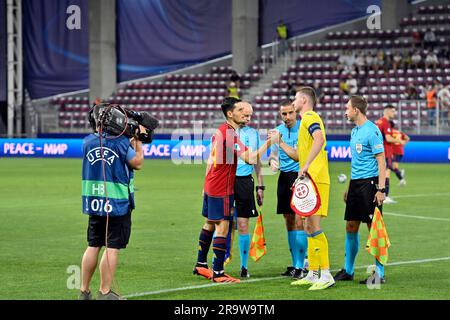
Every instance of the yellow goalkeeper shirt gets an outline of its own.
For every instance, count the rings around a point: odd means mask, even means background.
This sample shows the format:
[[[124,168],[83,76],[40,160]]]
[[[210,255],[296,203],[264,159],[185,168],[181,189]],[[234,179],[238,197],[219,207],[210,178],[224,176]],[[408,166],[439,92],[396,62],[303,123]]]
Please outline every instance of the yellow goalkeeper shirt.
[[[308,111],[303,114],[300,124],[298,143],[299,162],[301,169],[305,164],[313,144],[313,138],[312,136],[313,132],[320,129],[324,135],[325,142],[321,150],[309,167],[308,172],[314,181],[315,183],[330,184],[330,181],[328,165],[327,151],[325,151],[326,141],[325,129],[322,121],[318,114],[313,111]]]

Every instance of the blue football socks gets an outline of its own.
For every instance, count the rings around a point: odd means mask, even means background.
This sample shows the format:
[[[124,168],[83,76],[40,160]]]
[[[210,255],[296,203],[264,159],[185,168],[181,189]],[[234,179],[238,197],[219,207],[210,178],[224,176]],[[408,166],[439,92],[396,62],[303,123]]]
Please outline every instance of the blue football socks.
[[[250,235],[248,234],[240,234],[239,237],[239,249],[240,253],[241,267],[243,267],[248,270],[248,262],[250,246]]]
[[[358,252],[359,248],[359,233],[348,233],[347,231],[346,235],[345,248],[345,269],[347,274],[352,275],[354,274],[354,267],[356,256]]]

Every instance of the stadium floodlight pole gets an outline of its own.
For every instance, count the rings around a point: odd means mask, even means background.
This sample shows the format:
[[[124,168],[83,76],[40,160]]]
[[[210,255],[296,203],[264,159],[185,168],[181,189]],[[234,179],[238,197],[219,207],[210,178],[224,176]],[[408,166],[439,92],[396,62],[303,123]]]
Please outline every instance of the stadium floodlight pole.
[[[22,45],[22,19],[21,0],[7,0],[7,50],[8,82],[8,125],[8,137],[13,137],[15,128],[18,135],[22,132],[22,115],[21,110],[23,102],[23,80]],[[16,124],[14,127],[14,120],[16,117]]]

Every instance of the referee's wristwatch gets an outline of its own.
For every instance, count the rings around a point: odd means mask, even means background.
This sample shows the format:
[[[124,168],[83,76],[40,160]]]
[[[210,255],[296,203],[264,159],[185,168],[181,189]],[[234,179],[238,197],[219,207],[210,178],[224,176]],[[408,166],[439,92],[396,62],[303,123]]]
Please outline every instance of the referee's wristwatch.
[[[256,186],[256,192],[260,190],[264,190],[263,191],[265,190],[265,186]]]
[[[386,189],[384,188],[378,188],[377,191],[383,193],[387,192],[386,191]]]

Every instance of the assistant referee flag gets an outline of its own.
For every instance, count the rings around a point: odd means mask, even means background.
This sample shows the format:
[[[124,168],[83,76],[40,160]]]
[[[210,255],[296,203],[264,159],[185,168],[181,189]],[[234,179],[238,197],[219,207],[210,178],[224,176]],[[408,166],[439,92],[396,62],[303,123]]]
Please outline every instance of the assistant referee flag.
[[[366,245],[366,250],[378,260],[381,264],[385,265],[388,260],[388,249],[391,244],[387,232],[380,210],[376,206],[375,210],[368,239]]]
[[[265,255],[267,251],[266,246],[266,242],[265,242],[263,222],[262,212],[260,210],[259,214],[255,227],[252,238],[251,242],[249,256],[256,262],[263,256]]]

